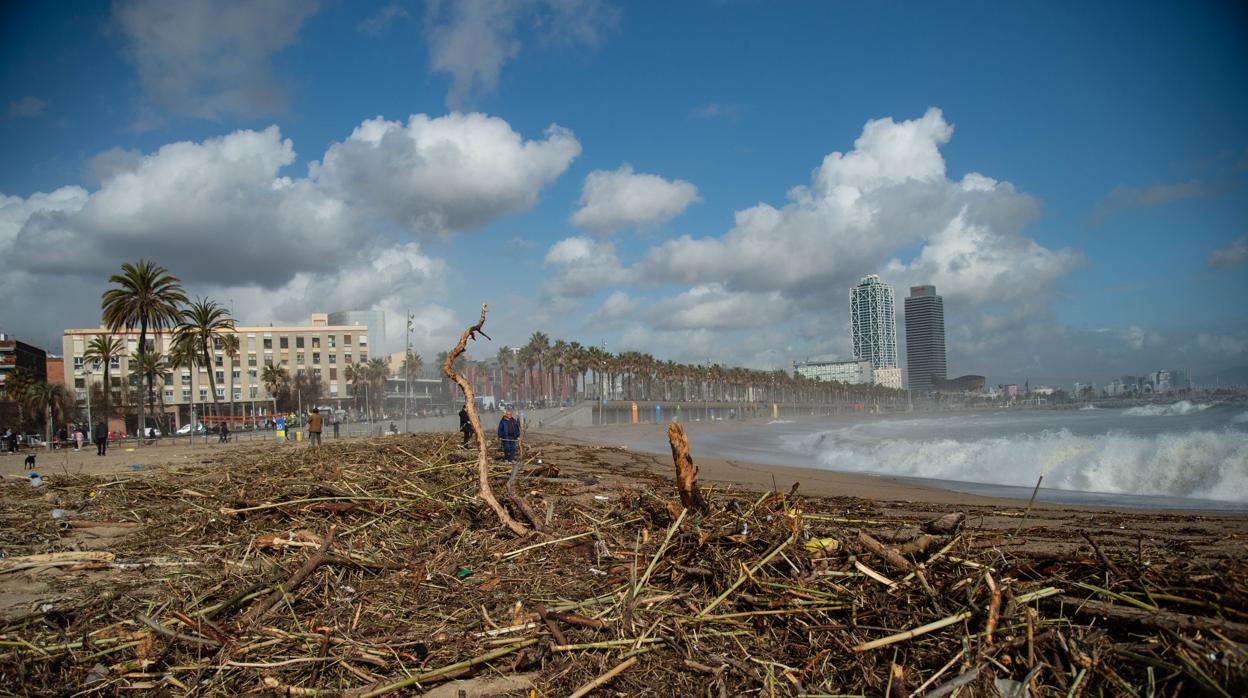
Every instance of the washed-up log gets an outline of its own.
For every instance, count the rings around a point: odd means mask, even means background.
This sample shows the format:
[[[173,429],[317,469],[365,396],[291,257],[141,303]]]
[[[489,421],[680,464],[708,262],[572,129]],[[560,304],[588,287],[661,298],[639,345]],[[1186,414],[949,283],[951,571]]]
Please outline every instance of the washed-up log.
[[[1221,620],[1163,610],[1150,610],[1093,600],[1080,599],[1066,595],[1058,595],[1049,598],[1046,602],[1063,604],[1067,610],[1081,616],[1099,616],[1110,620],[1143,626],[1180,632],[1203,631],[1215,631],[1233,640],[1241,642],[1248,641],[1248,624]]]
[[[115,559],[115,554],[110,552],[72,551],[49,553],[11,557],[0,561],[0,574],[31,568],[53,566],[67,566],[87,562],[110,562]]]
[[[859,545],[874,554],[896,570],[903,572],[911,572],[914,568],[913,564],[908,561],[894,550],[884,545],[863,530],[859,530],[857,536]]]
[[[672,422],[668,429],[668,436],[676,471],[677,487],[682,505],[686,511],[694,511],[705,514],[709,512],[709,508],[697,485],[697,469],[690,455],[688,439],[681,425],[677,422]]]
[[[515,520],[497,500],[489,483],[489,471],[485,437],[476,408],[474,391],[469,381],[454,368],[454,361],[465,352],[467,342],[470,338],[475,340],[478,333],[488,338],[482,330],[486,317],[487,306],[483,302],[479,321],[463,332],[456,346],[446,357],[442,366],[443,373],[460,387],[464,394],[465,406],[476,439],[478,474],[478,495],[496,515],[501,523],[515,534],[521,536],[527,535],[531,529]]]

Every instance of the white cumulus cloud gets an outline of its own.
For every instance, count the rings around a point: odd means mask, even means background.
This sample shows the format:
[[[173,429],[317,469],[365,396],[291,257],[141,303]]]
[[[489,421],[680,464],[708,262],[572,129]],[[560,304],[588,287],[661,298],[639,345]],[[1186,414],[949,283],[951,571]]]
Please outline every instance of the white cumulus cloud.
[[[780,323],[790,319],[793,309],[792,302],[777,292],[732,292],[717,284],[707,284],[694,287],[671,298],[665,299],[654,306],[648,314],[650,325],[663,330],[722,330],[726,329],[757,328]]]
[[[603,234],[610,233],[625,227],[647,228],[659,225],[681,214],[692,204],[699,201],[697,187],[684,180],[668,180],[658,175],[634,172],[630,165],[626,164],[614,171],[596,170],[587,176],[583,185],[579,208],[571,217],[572,224]]]
[[[545,293],[551,298],[570,298],[586,296],[600,289],[627,281],[627,274],[616,254],[614,246],[610,241],[599,241],[583,236],[574,236],[555,243],[546,254],[544,264],[554,275],[544,286]]]
[[[452,113],[435,119],[423,114],[412,115],[406,123],[378,118],[365,121],[343,142],[332,144],[321,161],[309,169],[319,184],[344,198],[387,216],[414,231],[447,231],[478,227],[502,215],[531,208],[543,188],[558,177],[581,152],[580,143],[570,131],[554,124],[547,129],[544,140],[524,140],[505,120],[478,113]]]

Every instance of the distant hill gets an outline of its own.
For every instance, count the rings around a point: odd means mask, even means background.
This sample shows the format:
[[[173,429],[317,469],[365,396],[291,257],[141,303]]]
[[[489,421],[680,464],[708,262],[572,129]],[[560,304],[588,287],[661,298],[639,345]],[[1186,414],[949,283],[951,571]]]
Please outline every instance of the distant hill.
[[[1193,382],[1199,387],[1207,388],[1241,386],[1248,385],[1248,364],[1225,369],[1211,374],[1195,377]]]

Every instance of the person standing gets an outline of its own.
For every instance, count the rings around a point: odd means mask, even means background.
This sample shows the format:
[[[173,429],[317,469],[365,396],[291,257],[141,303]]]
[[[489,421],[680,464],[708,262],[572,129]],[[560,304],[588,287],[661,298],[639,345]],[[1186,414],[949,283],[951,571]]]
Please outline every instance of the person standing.
[[[514,463],[516,455],[517,443],[521,435],[520,423],[513,417],[510,410],[504,410],[503,414],[498,427],[498,437],[503,450],[504,460],[509,463]]]
[[[465,404],[459,412],[459,427],[462,434],[462,447],[467,449],[469,440],[473,432],[468,412]]]
[[[340,437],[340,418],[338,412],[334,412],[331,420],[333,429],[333,435],[336,440]]]
[[[313,407],[311,416],[308,418],[307,429],[309,434],[310,446],[319,446],[321,443],[321,438],[323,426],[323,419],[318,408]]]
[[[80,451],[83,441],[83,435],[82,431],[80,427],[76,426],[73,435],[73,440],[75,445],[74,452]]]
[[[97,446],[97,456],[106,456],[108,437],[108,428],[106,420],[102,420],[96,424],[94,436]]]

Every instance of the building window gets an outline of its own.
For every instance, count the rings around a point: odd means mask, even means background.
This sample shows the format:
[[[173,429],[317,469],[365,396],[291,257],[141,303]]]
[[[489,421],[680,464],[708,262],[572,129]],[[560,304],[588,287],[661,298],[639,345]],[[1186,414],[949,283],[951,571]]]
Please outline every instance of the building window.
[[[222,341],[220,336],[214,334],[213,339],[213,350],[221,350],[222,346]]]
[[[272,350],[273,346],[272,345],[272,338],[266,337],[263,341],[263,348],[266,350]]]
[[[360,362],[363,363],[367,363],[368,361],[368,354],[365,352],[361,352],[360,357]]]
[[[332,335],[327,336],[327,344],[328,348],[336,348],[336,337]]]
[[[249,382],[254,383],[257,381],[257,370],[249,370],[248,373]]]
[[[165,401],[172,401],[174,397],[174,390],[164,390]]]
[[[328,363],[331,364],[335,364],[336,362],[337,355],[333,353],[329,353],[331,354],[328,354]]]
[[[166,374],[163,378],[164,385],[169,386],[173,385],[173,379],[172,374]]]
[[[217,383],[224,383],[224,371],[215,371],[215,379]]]
[[[120,363],[120,357],[115,356],[110,358],[109,365],[111,370],[115,370],[119,369]]]
[[[208,392],[207,388],[200,387],[199,392],[199,401],[203,402],[208,400]]]
[[[322,376],[322,372],[320,368],[316,367],[315,366],[312,370],[314,375],[318,377]]]
[[[191,377],[189,372],[184,370],[181,375],[181,384],[188,387],[191,383]]]
[[[290,364],[289,363],[288,359],[282,359],[280,363],[282,367],[286,367]]]
[[[73,359],[73,365],[75,370],[82,370],[84,365],[83,357],[79,356],[75,356]]]
[[[352,354],[348,353],[347,353],[345,354],[344,355],[344,363],[349,364],[353,363],[352,362]]]
[[[254,386],[250,388],[250,399],[256,399],[258,394],[258,389]]]
[[[329,377],[331,381],[337,381],[337,368],[329,368]]]
[[[311,339],[311,344],[312,348],[320,348],[320,336],[313,336]]]
[[[222,387],[218,387],[216,390],[216,395],[218,400],[225,398],[225,389]]]
[[[321,356],[320,352],[313,352],[312,357],[312,363],[317,364],[321,363]]]
[[[297,352],[296,357],[296,365],[303,365],[304,363],[305,356],[303,352]]]
[[[75,378],[75,388],[81,389],[85,387],[85,379],[81,378]]]
[[[214,365],[217,367],[223,367],[223,359],[222,355],[216,355],[214,359]]]
[[[343,346],[352,346],[352,336],[349,334],[343,334]]]
[[[279,349],[289,349],[289,338],[284,336],[279,338]]]
[[[368,342],[368,338],[367,335],[360,335],[358,339],[359,346],[367,346]]]
[[[233,392],[233,401],[237,401],[242,399],[242,392],[240,388],[236,388]]]
[[[296,348],[305,348],[305,338],[302,336],[296,336]]]
[[[236,381],[240,380],[241,376],[241,370],[235,367],[232,371],[232,380]]]
[[[257,366],[257,358],[255,354],[248,354],[248,366],[253,367]]]
[[[339,391],[338,389],[338,385],[335,383],[330,385],[330,395],[337,395]]]

